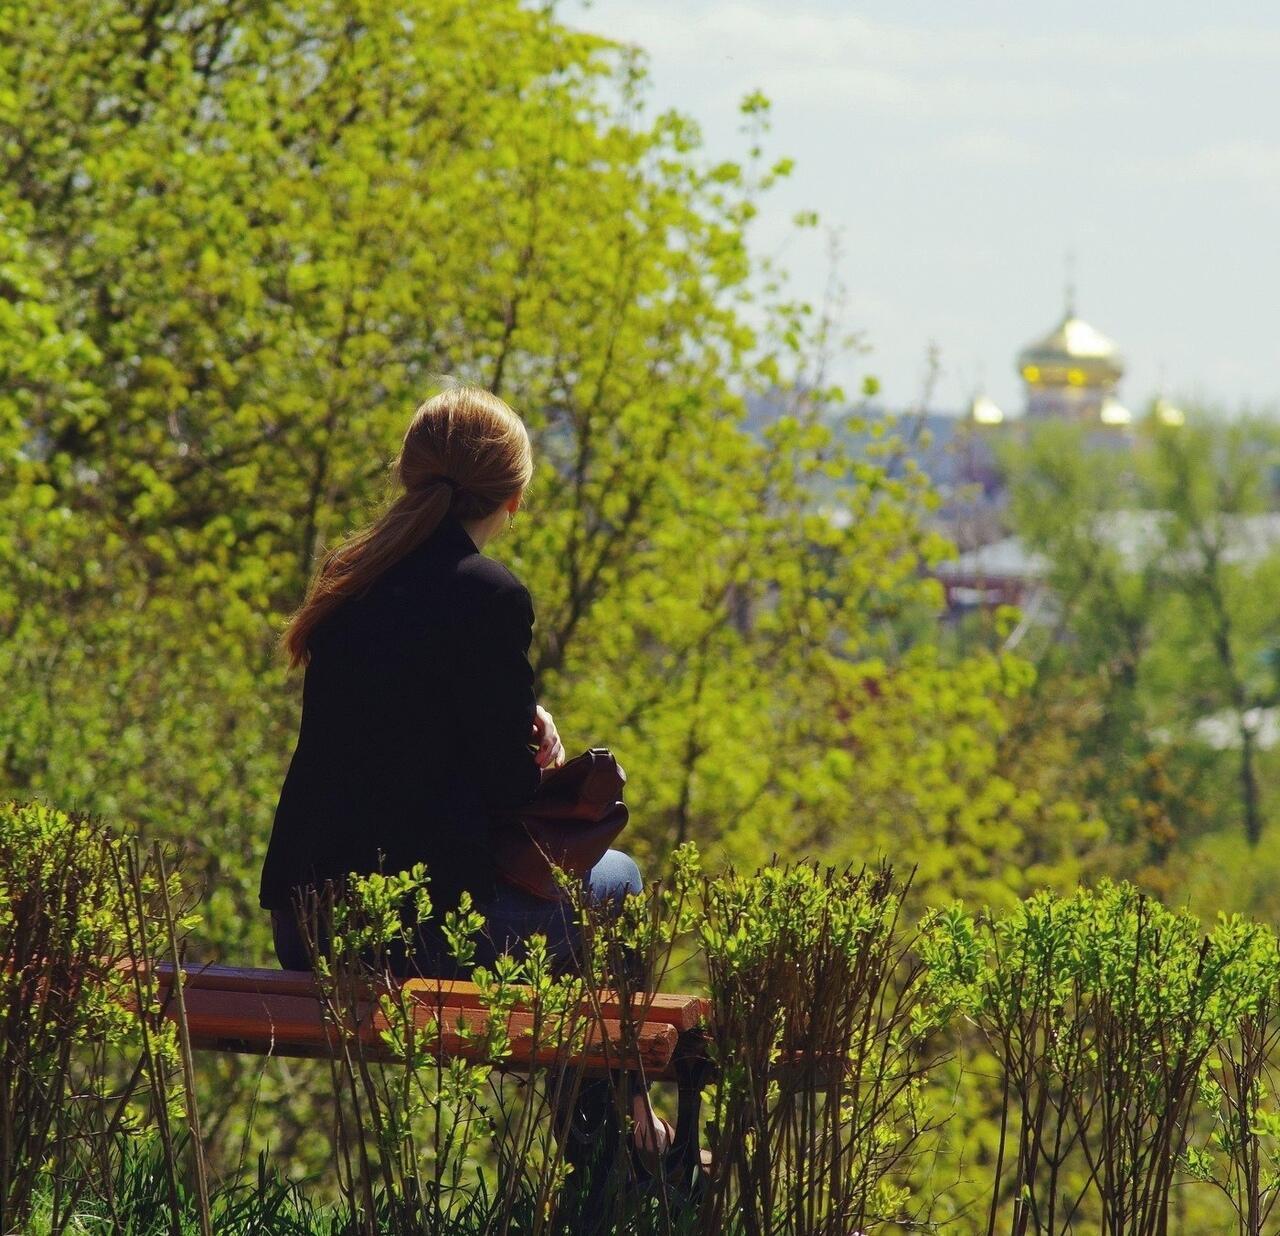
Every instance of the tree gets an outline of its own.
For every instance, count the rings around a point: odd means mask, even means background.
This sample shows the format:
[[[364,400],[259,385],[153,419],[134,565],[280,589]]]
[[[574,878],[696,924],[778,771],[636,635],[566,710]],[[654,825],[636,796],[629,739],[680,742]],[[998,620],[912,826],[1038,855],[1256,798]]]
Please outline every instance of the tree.
[[[1149,425],[1130,451],[1089,448],[1080,432],[1056,426],[1039,430],[1010,455],[1013,523],[1030,547],[1046,556],[1056,615],[1040,634],[1040,698],[1080,693],[1080,683],[1092,683],[1075,738],[1085,794],[1125,838],[1144,842],[1146,859],[1160,863],[1171,856],[1177,840],[1234,823],[1256,845],[1266,823],[1266,809],[1256,732],[1260,717],[1277,702],[1275,676],[1269,656],[1280,632],[1269,603],[1280,558],[1276,526],[1265,517],[1274,504],[1271,470],[1278,446],[1274,428],[1261,421],[1230,423],[1199,416],[1185,426]],[[1231,731],[1227,742],[1212,740],[1205,724],[1225,717]]]
[[[952,665],[925,641],[904,654],[903,631],[939,606],[922,567],[943,548],[925,520],[933,498],[919,472],[886,466],[891,444],[850,452],[828,416],[841,392],[798,378],[829,327],[748,249],[754,202],[788,166],[764,160],[767,102],[745,100],[743,161],[711,160],[687,118],[648,114],[643,63],[634,53],[514,2],[201,0],[72,0],[54,7],[16,0],[0,16],[0,433],[13,480],[0,497],[0,671],[10,691],[0,723],[0,789],[128,819],[188,847],[188,871],[207,885],[207,955],[265,961],[269,942],[256,902],[258,867],[298,718],[298,678],[287,679],[274,642],[321,549],[366,518],[383,498],[387,467],[413,409],[442,374],[483,383],[508,399],[529,424],[539,468],[515,531],[496,546],[535,595],[538,686],[571,748],[608,741],[627,767],[634,822],[628,843],[656,876],[674,843],[691,838],[741,861],[820,850],[835,861],[922,861],[930,886],[1008,897],[1031,879],[1067,879],[1092,836],[1075,813],[1009,776],[997,753],[1009,701],[1026,683],[1019,660],[980,652]],[[745,392],[782,390],[786,410],[759,436],[744,427]],[[229,1101],[210,1139],[235,1127]]]

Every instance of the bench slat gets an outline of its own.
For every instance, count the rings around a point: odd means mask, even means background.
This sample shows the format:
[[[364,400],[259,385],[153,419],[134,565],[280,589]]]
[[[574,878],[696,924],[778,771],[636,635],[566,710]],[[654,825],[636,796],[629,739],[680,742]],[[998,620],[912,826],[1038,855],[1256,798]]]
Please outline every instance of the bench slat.
[[[185,979],[184,990],[199,989],[315,998],[314,976],[308,971],[292,971],[212,965],[189,965],[184,968]],[[706,1022],[709,1012],[708,1002],[700,997],[658,992],[647,1002],[637,997],[633,1002],[634,1016],[641,1017],[646,1024],[668,1025],[679,1031],[688,1030]],[[402,984],[431,1009],[440,1006],[467,1009],[483,1008],[480,990],[470,982],[427,979],[408,979]],[[601,995],[601,1015],[618,1020],[623,1009],[616,996]],[[157,978],[162,987],[172,983],[173,967],[169,962],[157,966]]]
[[[689,1030],[704,1022],[709,1014],[708,1003],[698,997],[666,993],[656,993],[649,997],[634,997],[632,1001],[633,1017],[643,1019],[644,1023],[668,1025],[677,1031]],[[472,982],[412,979],[405,981],[405,987],[414,993],[415,997],[433,1007],[441,999],[450,1006],[481,1009],[484,1004],[479,990]],[[602,1016],[618,1019],[624,1011],[622,1002],[614,993],[600,993],[600,1011]]]
[[[192,1043],[199,1048],[279,1055],[330,1056],[341,1041],[334,1026],[327,1022],[314,995],[263,993],[185,984],[184,1001]],[[623,1029],[616,1020],[608,1019],[589,1028],[581,1051],[572,1058],[589,1074],[599,1074],[611,1068],[643,1069],[648,1075],[661,1076],[668,1070],[678,1035],[671,1025],[648,1022],[636,1028],[636,1049],[623,1053]],[[465,1036],[464,1031],[482,1036],[488,1016],[478,1009],[444,1007],[438,1022],[435,1011],[419,1004],[415,1009],[414,1025],[430,1038],[421,1046],[444,1055],[479,1061],[485,1058],[484,1045]],[[527,1013],[513,1012],[507,1022],[512,1049],[499,1062],[518,1069],[553,1064],[564,1057],[543,1026],[541,1043],[534,1040],[534,1017]],[[360,1039],[369,1058],[393,1059],[380,1037],[386,1023],[381,1013],[371,1006],[361,1013]],[[176,1018],[176,1006],[169,1001],[166,1015]]]

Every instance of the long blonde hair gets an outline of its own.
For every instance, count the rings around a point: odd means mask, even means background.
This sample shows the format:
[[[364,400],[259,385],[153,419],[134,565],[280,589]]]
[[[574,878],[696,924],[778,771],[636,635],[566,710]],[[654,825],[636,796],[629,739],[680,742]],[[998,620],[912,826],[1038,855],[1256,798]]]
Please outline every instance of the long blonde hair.
[[[504,401],[480,387],[455,386],[427,400],[415,412],[393,466],[394,477],[405,489],[379,519],[348,537],[324,556],[311,582],[306,598],[291,618],[282,640],[291,668],[308,663],[310,638],[316,626],[346,598],[360,593],[380,575],[429,536],[450,508],[461,519],[484,519],[525,488],[533,474],[531,445],[523,423]]]

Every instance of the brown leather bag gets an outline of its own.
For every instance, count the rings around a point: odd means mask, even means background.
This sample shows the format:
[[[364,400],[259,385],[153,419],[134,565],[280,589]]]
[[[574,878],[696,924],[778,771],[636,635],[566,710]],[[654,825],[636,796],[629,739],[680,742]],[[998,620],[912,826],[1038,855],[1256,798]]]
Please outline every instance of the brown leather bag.
[[[591,748],[556,769],[545,772],[533,799],[519,808],[494,812],[492,837],[497,874],[505,881],[547,900],[562,900],[566,895],[554,877],[553,865],[584,879],[628,822],[628,809],[622,800],[626,774],[608,748]]]

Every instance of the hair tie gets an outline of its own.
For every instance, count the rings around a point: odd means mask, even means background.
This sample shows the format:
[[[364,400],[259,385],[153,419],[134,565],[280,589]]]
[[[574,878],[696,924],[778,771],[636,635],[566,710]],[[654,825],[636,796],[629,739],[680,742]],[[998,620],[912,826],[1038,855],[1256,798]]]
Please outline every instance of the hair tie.
[[[428,482],[437,482],[447,484],[455,493],[461,488],[461,484],[455,479],[449,476],[442,474],[437,474],[428,478]]]

